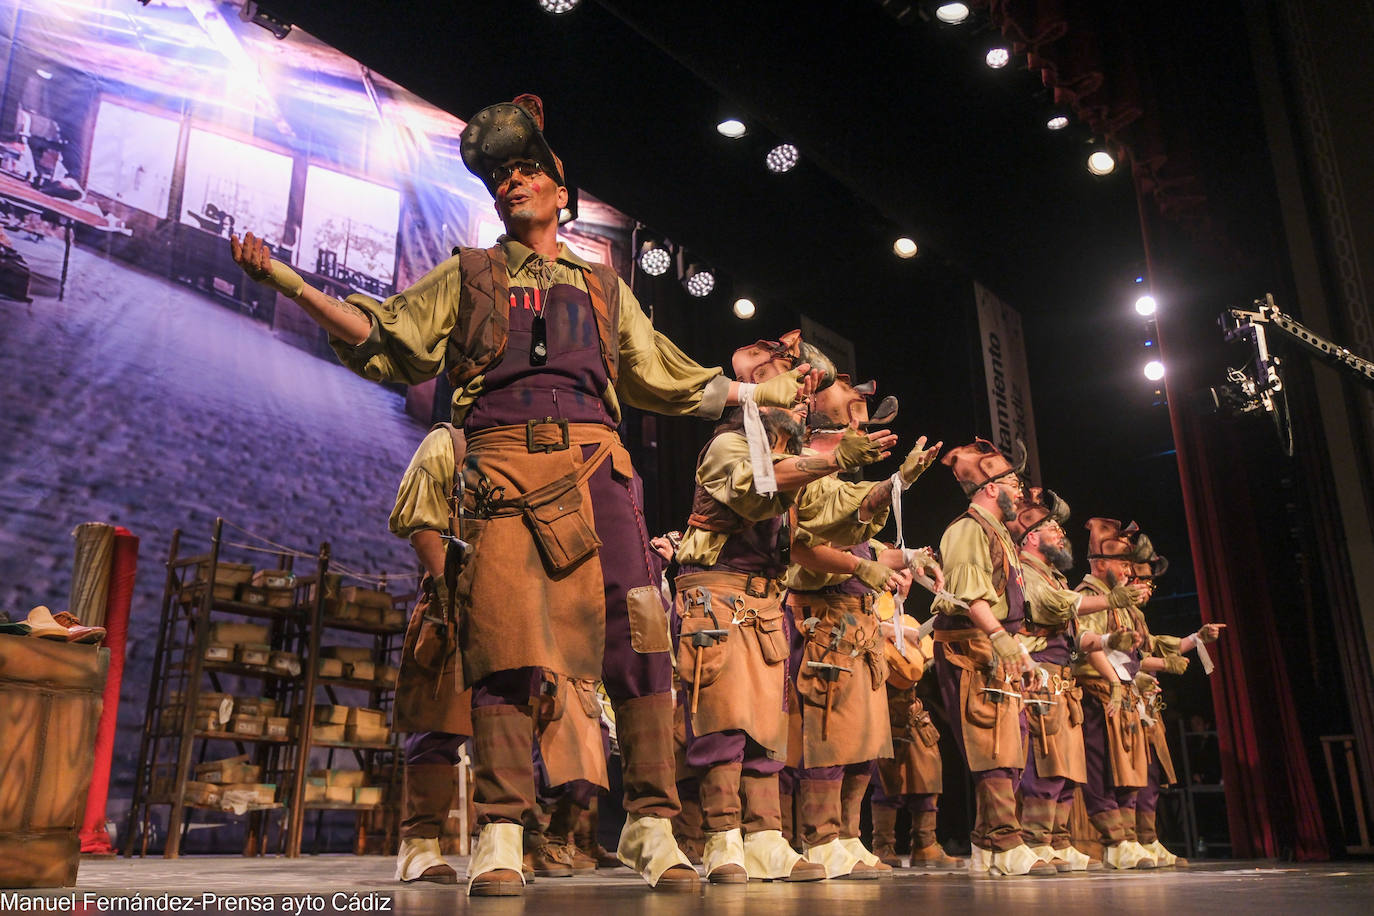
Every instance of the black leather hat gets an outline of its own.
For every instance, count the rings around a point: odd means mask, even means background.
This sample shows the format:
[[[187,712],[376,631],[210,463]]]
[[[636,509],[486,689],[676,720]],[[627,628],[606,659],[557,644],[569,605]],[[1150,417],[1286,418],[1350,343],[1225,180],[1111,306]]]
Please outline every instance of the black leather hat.
[[[561,186],[565,184],[561,160],[553,153],[542,133],[544,122],[542,101],[536,96],[525,93],[512,101],[495,104],[482,109],[469,121],[461,136],[460,152],[466,167],[484,183],[494,198],[497,188],[491,174],[496,167],[513,160],[529,160],[538,164]]]

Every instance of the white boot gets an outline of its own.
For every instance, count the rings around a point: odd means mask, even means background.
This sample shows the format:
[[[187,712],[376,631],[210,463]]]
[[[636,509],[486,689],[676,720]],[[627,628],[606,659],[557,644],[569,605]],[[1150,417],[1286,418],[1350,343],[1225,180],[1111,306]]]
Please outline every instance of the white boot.
[[[745,847],[741,828],[734,828],[727,831],[709,833],[702,856],[703,862],[703,870],[711,883],[746,883],[748,878]]]
[[[1055,849],[1055,851],[1060,858],[1068,863],[1071,871],[1087,871],[1090,860],[1090,857],[1071,845],[1062,849]]]
[[[1051,875],[1057,873],[1055,868],[1022,843],[1007,850],[992,852],[989,872],[1006,876],[1039,875]]]
[[[1042,860],[1051,864],[1059,871],[1068,872],[1074,870],[1069,862],[1063,858],[1061,853],[1048,844],[1028,848]]]
[[[773,880],[785,878],[789,875],[797,862],[803,859],[783,838],[780,830],[768,830],[749,834],[743,837],[745,866],[750,879],[765,880]]]
[[[1132,841],[1123,841],[1103,848],[1103,861],[1107,867],[1120,870],[1141,869],[1150,869],[1155,868],[1157,863],[1140,844]]]
[[[840,838],[836,838],[818,846],[807,848],[806,859],[810,862],[820,865],[824,868],[826,878],[842,878],[865,879],[878,877],[878,872],[864,863],[848,848]]]
[[[1172,867],[1176,865],[1178,857],[1166,849],[1157,838],[1152,844],[1142,845],[1146,852],[1155,860],[1158,867]]]
[[[628,817],[622,831],[617,849],[617,856],[622,863],[639,873],[650,886],[657,887],[665,872],[679,865],[692,871],[692,881],[671,880],[673,884],[695,885],[699,883],[699,876],[677,844],[672,832],[671,822],[665,818],[653,816]]]
[[[987,876],[991,867],[993,852],[984,848],[973,845],[971,849],[971,853],[968,864],[968,868],[971,875],[980,876]]]
[[[495,882],[481,882],[475,895],[508,895],[521,893],[524,884],[523,867],[523,830],[521,824],[503,823],[488,823],[481,827],[468,867],[468,895],[474,895],[474,885],[479,877],[495,871],[513,871],[520,883],[516,885],[514,880]]]
[[[457,873],[441,854],[439,840],[435,838],[403,838],[398,853],[395,880],[405,882],[424,880],[429,882],[445,884],[457,884]],[[431,875],[425,875],[431,869],[436,869]]]

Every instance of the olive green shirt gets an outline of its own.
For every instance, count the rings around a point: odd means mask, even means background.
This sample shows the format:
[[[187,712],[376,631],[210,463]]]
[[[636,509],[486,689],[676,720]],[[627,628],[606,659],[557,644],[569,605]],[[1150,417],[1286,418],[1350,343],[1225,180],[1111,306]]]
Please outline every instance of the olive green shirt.
[[[357,292],[345,300],[367,312],[372,324],[368,339],[355,347],[333,337],[329,342],[345,367],[370,380],[418,384],[442,373],[448,339],[457,321],[462,283],[458,255],[442,262],[409,288],[380,302]],[[719,368],[706,368],[695,363],[653,327],[630,288],[619,279],[619,380],[601,393],[610,417],[618,423],[621,416],[620,401],[637,408],[667,415],[694,415],[708,419],[718,419],[724,408],[730,382]],[[519,241],[503,235],[498,241],[505,253],[510,286],[539,286],[544,259]],[[561,243],[545,284],[564,284],[586,291],[585,262]],[[483,389],[484,376],[478,376],[452,398],[452,421],[460,424]]]
[[[1057,570],[1033,556],[1021,552],[1027,618],[1034,623],[1048,627],[1061,627],[1068,616],[1075,614],[1082,600],[1082,594],[1069,588],[1067,579]],[[1016,638],[1032,653],[1044,650],[1048,642],[1047,637],[1018,633]]]
[[[749,523],[764,521],[788,513],[796,494],[777,492],[767,498],[756,492],[748,442],[744,434],[728,432],[717,436],[711,441],[697,468],[696,481],[711,497],[725,505]],[[689,527],[680,543],[676,557],[680,565],[715,566],[729,534]],[[774,463],[790,456],[784,454],[773,453]]]
[[[970,605],[977,600],[984,600],[989,604],[992,615],[999,620],[1005,620],[1010,610],[1005,594],[998,595],[992,580],[993,568],[988,536],[978,522],[967,516],[961,516],[946,529],[941,540],[940,549],[947,591]],[[970,504],[970,511],[979,513],[989,522],[1005,553],[1012,576],[1019,568],[1019,553],[1005,526],[997,517],[976,505]],[[931,606],[935,612],[959,616],[968,614],[964,609],[937,597]]]
[[[859,518],[859,508],[877,482],[866,481],[849,482],[830,475],[808,483],[797,496],[797,517],[793,535],[794,541],[807,547],[832,546],[842,549],[871,541],[886,525],[891,507],[885,507],[866,523]],[[816,572],[793,562],[783,580],[787,588],[800,591],[811,591],[837,585],[853,577],[849,574]],[[814,450],[807,449],[802,454],[817,454]]]
[[[456,470],[453,437],[448,430],[441,426],[428,434],[414,453],[399,485],[395,504],[389,519],[389,528],[393,534],[406,539],[419,530],[431,530],[448,533],[450,525],[449,498],[453,487]]]

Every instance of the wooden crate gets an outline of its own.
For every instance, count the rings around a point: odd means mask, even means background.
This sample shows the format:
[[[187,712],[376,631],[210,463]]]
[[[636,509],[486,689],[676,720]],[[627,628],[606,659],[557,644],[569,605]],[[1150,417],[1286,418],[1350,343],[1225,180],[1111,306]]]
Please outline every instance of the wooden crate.
[[[210,623],[210,643],[235,645],[244,644],[267,645],[270,641],[270,625],[236,621],[218,621]]]
[[[346,663],[362,661],[371,661],[373,657],[373,651],[370,647],[352,646],[325,646],[320,649],[321,656],[340,660]]]
[[[319,676],[327,678],[338,678],[343,676],[344,664],[343,660],[332,658],[319,658],[317,661],[317,671]]]
[[[267,667],[271,654],[270,644],[240,644],[235,647],[235,659],[241,664],[252,666]]]
[[[251,564],[234,563],[223,561],[219,561],[216,567],[214,583],[218,586],[223,584],[236,585],[251,581],[254,571]],[[209,562],[203,562],[198,565],[197,578],[198,582],[206,582],[209,577]]]
[[[258,570],[251,576],[251,584],[255,587],[271,589],[292,589],[294,582],[294,574],[286,570]]]
[[[345,664],[345,673],[347,677],[357,680],[370,681],[374,679],[376,671],[375,663],[369,660],[367,661],[356,661]]]
[[[13,888],[75,886],[80,856],[80,830],[92,773],[95,737],[110,654],[108,649],[16,636],[0,636],[0,735],[0,768],[4,789],[0,794],[0,887]]]

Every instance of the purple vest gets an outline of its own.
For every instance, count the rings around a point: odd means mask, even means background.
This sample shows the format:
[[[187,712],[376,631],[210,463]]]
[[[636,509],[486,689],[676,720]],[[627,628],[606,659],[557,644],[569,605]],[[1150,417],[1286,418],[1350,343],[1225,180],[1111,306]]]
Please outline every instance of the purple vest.
[[[537,288],[510,286],[509,336],[503,358],[485,374],[482,393],[467,416],[463,426],[468,433],[493,427],[525,424],[526,420],[550,417],[577,423],[598,423],[614,427],[602,397],[608,378],[601,354],[596,320],[589,294],[573,286],[558,283],[547,292],[543,302],[548,355],[545,365],[530,365],[530,355]]]

